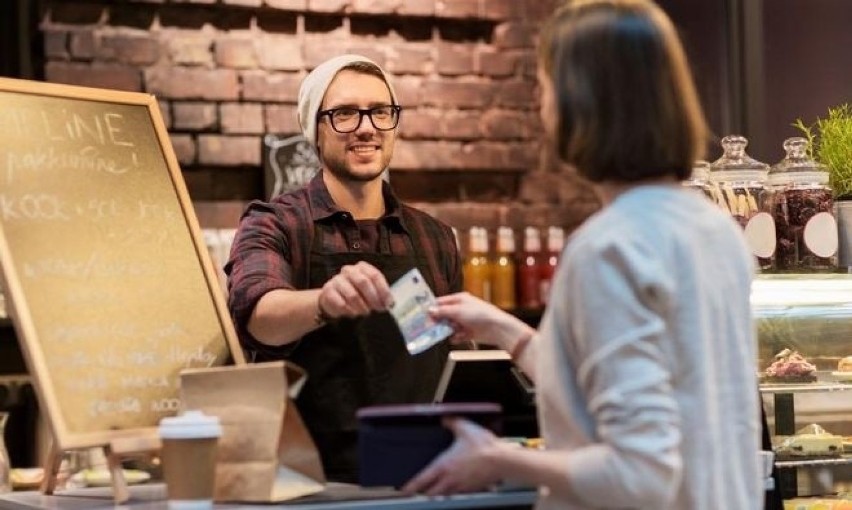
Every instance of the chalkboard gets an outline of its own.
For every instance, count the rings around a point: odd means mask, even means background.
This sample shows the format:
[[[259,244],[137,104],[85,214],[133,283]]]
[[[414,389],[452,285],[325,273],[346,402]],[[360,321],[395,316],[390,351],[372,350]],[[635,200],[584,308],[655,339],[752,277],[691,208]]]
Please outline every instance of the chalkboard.
[[[221,365],[229,359],[244,363],[230,319],[155,98],[149,95],[0,78],[0,262],[9,312],[59,451],[98,445],[152,431],[161,418],[177,412],[180,369]]]

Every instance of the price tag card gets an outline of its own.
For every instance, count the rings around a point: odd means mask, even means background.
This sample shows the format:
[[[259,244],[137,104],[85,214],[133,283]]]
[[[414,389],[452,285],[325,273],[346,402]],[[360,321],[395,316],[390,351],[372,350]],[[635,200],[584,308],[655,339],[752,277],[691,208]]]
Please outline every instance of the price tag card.
[[[428,310],[436,301],[434,294],[418,269],[414,268],[390,286],[394,301],[394,306],[389,310],[397,323],[404,339],[408,352],[413,355],[421,353],[451,335],[454,330],[444,321],[436,321],[429,315]]]

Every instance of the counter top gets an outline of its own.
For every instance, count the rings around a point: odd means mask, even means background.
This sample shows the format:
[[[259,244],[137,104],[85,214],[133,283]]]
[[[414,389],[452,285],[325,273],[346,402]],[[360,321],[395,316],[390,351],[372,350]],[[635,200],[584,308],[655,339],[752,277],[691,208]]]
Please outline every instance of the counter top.
[[[214,509],[229,510],[270,509],[304,510],[375,509],[382,510],[425,510],[516,507],[531,507],[536,501],[537,493],[532,490],[474,493],[448,497],[432,498],[421,496],[408,497],[389,489],[366,489],[344,484],[331,484],[323,493],[294,501],[276,504],[243,504],[239,503],[215,504]],[[50,510],[92,510],[114,508],[124,510],[167,510],[165,485],[158,483],[130,487],[131,499],[123,505],[115,505],[112,496],[112,491],[110,487],[66,490],[50,496],[44,495],[37,491],[15,492],[0,496],[0,510],[15,510],[45,509]]]

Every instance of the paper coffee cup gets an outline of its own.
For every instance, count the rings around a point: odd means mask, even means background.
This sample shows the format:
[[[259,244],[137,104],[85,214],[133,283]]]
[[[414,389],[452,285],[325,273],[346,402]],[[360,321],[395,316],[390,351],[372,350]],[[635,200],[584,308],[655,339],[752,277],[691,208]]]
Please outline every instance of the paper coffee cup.
[[[218,418],[206,415],[199,411],[188,411],[181,415],[160,420],[159,434],[162,441],[161,461],[168,497],[168,508],[172,510],[202,510],[212,508],[215,478],[217,441],[223,432]]]

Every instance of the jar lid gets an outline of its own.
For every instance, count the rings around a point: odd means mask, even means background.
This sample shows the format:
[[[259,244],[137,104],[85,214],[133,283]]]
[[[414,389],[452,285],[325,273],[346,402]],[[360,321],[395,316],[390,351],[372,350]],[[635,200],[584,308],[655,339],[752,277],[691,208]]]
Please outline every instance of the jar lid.
[[[690,177],[688,181],[696,182],[700,182],[707,181],[709,177],[710,171],[710,164],[706,161],[702,160],[698,160],[693,165]]]
[[[160,437],[164,439],[188,439],[217,438],[222,435],[222,430],[219,418],[215,416],[205,415],[202,411],[190,410],[180,415],[172,417],[165,417],[160,421],[159,430]]]
[[[786,155],[782,160],[772,167],[769,173],[769,184],[778,185],[805,183],[828,184],[829,180],[829,174],[825,166],[812,159],[808,154],[809,144],[806,138],[799,137],[794,137],[784,140],[783,145]]]
[[[764,181],[767,177],[769,166],[748,156],[745,151],[748,142],[745,137],[738,135],[730,135],[723,138],[721,142],[724,151],[722,156],[710,165],[710,176],[712,180],[719,181]]]

